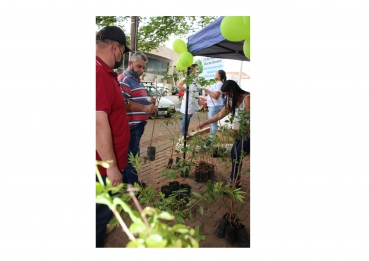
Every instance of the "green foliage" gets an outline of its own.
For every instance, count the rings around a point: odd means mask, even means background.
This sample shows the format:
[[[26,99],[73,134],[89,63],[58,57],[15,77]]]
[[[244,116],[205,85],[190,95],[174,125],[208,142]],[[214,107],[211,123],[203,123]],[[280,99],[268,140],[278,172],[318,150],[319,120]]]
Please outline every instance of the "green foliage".
[[[140,206],[137,206],[140,211],[133,211],[130,206],[119,197],[111,197],[109,193],[116,193],[125,186],[122,184],[114,188],[108,177],[106,180],[106,186],[102,181],[101,176],[97,168],[97,164],[106,167],[108,163],[96,161],[96,174],[98,178],[99,182],[96,182],[96,203],[105,204],[112,210],[123,229],[127,227],[117,211],[117,206],[121,206],[124,211],[129,214],[129,216],[132,222],[128,230],[125,230],[130,240],[126,247],[129,248],[160,248],[183,247],[198,248],[199,246],[198,239],[202,239],[204,237],[198,235],[198,230],[189,227],[182,224],[176,224],[170,227],[166,222],[174,219],[176,217],[165,211],[161,211],[151,207],[147,207],[141,210]]]
[[[130,16],[96,16],[96,24],[100,30],[103,27],[108,26],[112,26],[114,25],[120,27],[125,33],[127,37],[126,29],[124,25],[124,24],[130,20]],[[129,36],[127,39],[129,44]]]
[[[210,23],[216,19],[216,17],[194,16],[154,16],[152,17],[140,17],[140,24],[143,25],[139,27],[138,34],[138,45],[140,50],[144,52],[149,52],[158,48],[160,44],[163,44],[169,40],[170,36],[176,36],[179,38],[183,38],[187,35],[195,32],[203,28]]]
[[[142,52],[149,52],[156,49],[169,40],[171,36],[176,36],[179,38],[183,38],[189,34],[191,34],[203,28],[217,18],[216,16],[153,16],[151,17],[139,17],[139,25],[137,37],[138,37],[138,49]],[[99,28],[109,25],[115,25],[121,27],[126,33],[123,23],[128,20],[129,16],[96,16],[96,23]]]
[[[140,160],[138,152],[135,156],[132,152],[130,152],[129,157],[129,163],[133,164],[132,165],[136,170],[138,172],[140,171],[142,164]]]

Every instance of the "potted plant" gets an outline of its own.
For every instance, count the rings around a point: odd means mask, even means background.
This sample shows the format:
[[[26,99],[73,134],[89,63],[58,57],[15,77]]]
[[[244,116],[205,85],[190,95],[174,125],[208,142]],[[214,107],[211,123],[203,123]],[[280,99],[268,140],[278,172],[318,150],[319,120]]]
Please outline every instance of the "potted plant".
[[[153,124],[153,128],[152,130],[150,144],[148,148],[147,149],[147,156],[148,160],[153,161],[155,160],[156,150],[157,149],[153,146],[152,145],[153,136],[155,128],[155,121],[157,114],[156,112],[153,117],[154,122]],[[160,104],[160,100],[164,94],[162,90],[161,93],[158,89],[157,82],[157,75],[155,75],[155,86],[154,88],[157,95],[156,98],[156,104]]]
[[[224,217],[227,221],[227,225],[224,227],[224,220],[220,221],[215,232],[221,237],[224,231],[225,240],[230,244],[233,245],[237,239],[242,247],[249,247],[250,244],[249,237],[245,229],[244,225],[240,223],[237,214],[238,210],[237,205],[243,203],[243,196],[246,192],[241,191],[241,189],[238,185],[238,180],[240,180],[241,164],[238,164],[238,169],[236,177],[234,178],[235,182],[228,184],[224,186],[217,186],[214,190],[225,195],[228,195],[231,199],[230,205],[228,205],[229,210]],[[240,111],[237,117],[240,126],[238,130],[231,133],[233,140],[239,139],[243,140],[248,138],[250,133],[249,122],[249,113],[245,111]],[[240,156],[240,163],[246,155],[242,152]],[[231,123],[235,118],[231,118]],[[236,165],[234,163],[234,168]]]
[[[168,160],[167,168],[171,168],[174,167],[174,164],[177,164],[179,160],[179,158],[177,155],[175,163],[174,160],[173,155],[176,150],[175,149],[175,141],[178,140],[179,136],[180,135],[176,133],[177,127],[177,125],[179,129],[179,125],[177,121],[177,120],[180,116],[180,114],[181,113],[177,112],[173,114],[174,122],[170,120],[169,119],[162,122],[161,121],[161,126],[164,126],[167,130],[168,132],[172,134],[172,139],[171,137],[172,143],[171,152],[170,156]],[[170,125],[174,125],[173,132],[169,127]]]

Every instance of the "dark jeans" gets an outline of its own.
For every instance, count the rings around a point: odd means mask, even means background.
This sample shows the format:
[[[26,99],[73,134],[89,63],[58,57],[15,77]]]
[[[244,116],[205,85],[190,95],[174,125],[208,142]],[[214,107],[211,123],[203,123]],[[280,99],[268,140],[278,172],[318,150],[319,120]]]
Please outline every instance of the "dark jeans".
[[[128,160],[131,151],[134,155],[138,154],[139,157],[140,155],[140,141],[144,131],[146,123],[148,122],[145,121],[130,127],[130,140],[128,152]],[[122,171],[122,175],[123,181],[133,185],[135,182],[138,183],[138,175],[136,169],[131,165],[133,164],[128,163],[127,167]]]
[[[244,140],[243,143],[243,147],[242,144],[242,140],[236,139],[236,144],[232,147],[231,151],[232,167],[229,181],[232,182],[236,176],[239,168],[242,169],[242,162],[240,162],[241,153],[241,149],[246,153],[250,153],[250,137],[248,140]],[[233,161],[235,161],[239,162],[240,163],[236,163]]]
[[[106,232],[106,227],[111,218],[112,218],[113,214],[112,212],[107,205],[103,204],[96,204],[96,248],[103,248],[105,244]],[[104,182],[105,185],[106,183],[106,176],[102,176],[102,178]],[[97,178],[96,176],[96,182],[99,182]]]

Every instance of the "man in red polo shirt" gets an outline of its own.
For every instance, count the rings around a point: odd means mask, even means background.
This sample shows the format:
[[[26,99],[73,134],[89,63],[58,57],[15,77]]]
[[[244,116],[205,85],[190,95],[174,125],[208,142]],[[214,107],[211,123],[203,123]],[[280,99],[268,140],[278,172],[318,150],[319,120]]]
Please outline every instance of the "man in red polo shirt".
[[[112,162],[108,169],[99,166],[100,173],[105,183],[107,176],[114,186],[119,185],[122,181],[121,171],[127,166],[127,157],[130,134],[128,120],[125,108],[125,101],[120,89],[117,79],[117,74],[112,70],[121,66],[123,59],[123,53],[131,51],[126,45],[126,40],[124,32],[118,27],[114,26],[108,26],[101,29],[96,36],[96,160],[105,161],[111,160]],[[96,204],[96,247],[104,247],[105,243],[106,227],[112,216],[110,209],[105,204]]]

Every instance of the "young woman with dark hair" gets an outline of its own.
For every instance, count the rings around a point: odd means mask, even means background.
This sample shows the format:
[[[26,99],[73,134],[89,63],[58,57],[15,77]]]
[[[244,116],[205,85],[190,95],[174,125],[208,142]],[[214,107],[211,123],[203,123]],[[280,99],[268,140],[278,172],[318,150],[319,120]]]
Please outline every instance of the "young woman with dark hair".
[[[221,88],[222,93],[227,96],[227,100],[226,105],[222,108],[220,112],[216,114],[212,117],[198,125],[197,129],[201,129],[208,124],[218,121],[223,118],[230,113],[234,117],[232,129],[237,130],[239,129],[239,122],[237,118],[239,112],[244,110],[248,113],[250,113],[250,93],[242,90],[236,82],[232,80],[228,80],[224,82]],[[236,138],[236,139],[231,151],[232,165],[232,169],[230,175],[229,182],[232,183],[235,179],[237,180],[236,185],[237,187],[241,187],[242,185],[238,171],[242,166],[242,162],[240,162],[241,152],[250,153],[250,136],[240,138]],[[249,129],[249,124],[245,127]]]

